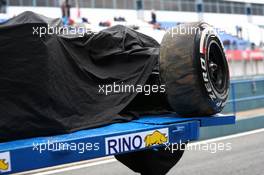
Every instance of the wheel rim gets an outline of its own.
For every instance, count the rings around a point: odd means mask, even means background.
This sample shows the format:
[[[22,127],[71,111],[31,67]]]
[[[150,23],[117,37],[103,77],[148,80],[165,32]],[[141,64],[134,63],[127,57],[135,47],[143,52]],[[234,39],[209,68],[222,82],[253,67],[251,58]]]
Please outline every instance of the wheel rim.
[[[219,93],[223,93],[226,88],[227,72],[228,74],[227,69],[225,62],[225,57],[220,45],[215,41],[214,40],[209,44],[208,51],[208,62],[209,76],[211,80],[213,86]]]

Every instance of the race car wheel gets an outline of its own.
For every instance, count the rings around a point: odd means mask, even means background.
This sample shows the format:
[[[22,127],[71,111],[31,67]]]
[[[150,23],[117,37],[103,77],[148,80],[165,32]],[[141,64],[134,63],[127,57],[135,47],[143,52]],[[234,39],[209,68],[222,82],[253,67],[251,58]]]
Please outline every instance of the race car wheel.
[[[225,105],[228,96],[229,88],[229,82],[230,80],[228,66],[222,44],[212,27],[206,23],[200,23],[189,23],[180,25],[166,32],[161,43],[160,54],[160,74],[162,82],[166,85],[166,97],[171,108],[177,113],[183,116],[205,116],[214,114],[220,112]]]

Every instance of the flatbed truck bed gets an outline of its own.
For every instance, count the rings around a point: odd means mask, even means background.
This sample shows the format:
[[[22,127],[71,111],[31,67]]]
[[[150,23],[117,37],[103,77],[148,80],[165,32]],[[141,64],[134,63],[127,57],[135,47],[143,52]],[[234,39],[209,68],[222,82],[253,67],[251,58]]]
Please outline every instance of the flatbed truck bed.
[[[222,115],[220,114],[208,117],[185,118],[177,116],[174,114],[165,114],[167,115],[149,116],[143,116],[136,120],[124,123],[117,123],[97,128],[83,130],[68,134],[54,136],[33,138],[0,143],[0,158],[3,164],[0,163],[0,174],[9,174],[25,172],[71,163],[103,157],[120,154],[146,149],[153,149],[153,148],[164,144],[177,143],[181,143],[198,140],[200,127],[204,127],[221,125],[234,124],[235,122],[235,115]]]

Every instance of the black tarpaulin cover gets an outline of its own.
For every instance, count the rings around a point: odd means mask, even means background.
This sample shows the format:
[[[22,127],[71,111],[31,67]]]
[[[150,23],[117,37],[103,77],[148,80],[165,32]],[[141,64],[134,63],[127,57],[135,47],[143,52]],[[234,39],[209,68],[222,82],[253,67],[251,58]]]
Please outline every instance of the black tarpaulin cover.
[[[49,26],[52,27],[58,27],[62,25],[61,20],[53,20],[30,12],[26,12],[0,25],[0,137],[0,142],[10,140],[28,137],[66,133],[82,129],[101,126],[107,124],[127,120],[131,120],[131,117],[118,115],[135,97],[136,93],[118,93],[107,95],[99,92],[99,85],[110,84],[114,82],[132,85],[140,84],[144,85],[151,74],[153,69],[158,63],[159,45],[154,39],[122,26],[116,26],[102,31],[96,34],[90,34],[83,37],[53,34],[48,34],[44,36],[33,35],[33,28]]]

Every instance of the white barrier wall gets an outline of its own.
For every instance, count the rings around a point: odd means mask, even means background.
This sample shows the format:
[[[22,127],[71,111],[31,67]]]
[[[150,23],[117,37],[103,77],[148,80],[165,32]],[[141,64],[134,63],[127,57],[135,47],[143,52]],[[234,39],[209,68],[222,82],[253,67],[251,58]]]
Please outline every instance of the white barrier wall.
[[[102,19],[111,18],[115,16],[123,16],[129,19],[134,19],[137,17],[137,13],[135,10],[117,9],[99,9],[81,8],[81,12],[82,16],[93,17],[98,19]],[[243,15],[227,14],[205,13],[203,14],[204,20],[209,22],[213,24],[232,24],[236,23],[236,25],[241,25],[245,24],[248,20],[247,16]],[[189,12],[162,11],[156,11],[158,20],[163,21],[189,22],[197,21],[199,18],[197,13]],[[60,17],[61,13],[60,8],[52,7],[21,7],[11,6],[7,8],[7,13],[12,16],[20,13],[24,11],[32,11],[40,13],[50,17]],[[252,23],[260,25],[264,25],[264,16],[252,16]],[[150,20],[150,11],[145,9],[144,14],[146,20]],[[75,8],[72,8],[71,10],[73,17],[76,17],[77,13]]]
[[[81,8],[81,12],[82,16],[93,18],[100,20],[104,20],[108,18],[112,19],[115,16],[123,16],[127,19],[131,19],[132,20],[137,18],[137,13],[135,10],[113,9],[99,9]],[[248,20],[247,16],[243,15],[227,14],[205,13],[203,14],[204,20],[212,24],[217,25],[221,24],[223,26],[234,25],[244,25]],[[156,11],[158,21],[166,21],[187,22],[191,22],[199,20],[198,13],[188,12],[162,11]],[[51,17],[61,17],[61,12],[60,8],[52,7],[19,7],[11,6],[7,8],[8,15],[13,16],[18,14],[24,11],[33,11]],[[252,24],[264,25],[264,16],[252,16]],[[150,21],[150,13],[149,9],[144,11],[145,20]],[[77,12],[75,8],[72,8],[71,11],[73,18],[77,18]]]
[[[234,27],[238,25],[243,27],[243,37],[248,39],[258,44],[264,40],[264,30],[259,29],[256,25],[264,25],[264,16],[252,16],[252,24],[247,23],[248,19],[247,15],[224,14],[204,13],[203,17],[204,21],[208,22],[216,27],[221,28],[227,31],[232,34],[236,34],[236,28]],[[132,23],[137,23],[137,11],[133,10],[115,9],[100,9],[80,8],[81,16],[88,18],[88,20],[97,24],[99,20],[100,21],[111,20],[115,17],[121,16],[125,18]],[[163,11],[156,11],[158,21],[179,22],[193,22],[199,20],[198,14],[191,12],[185,12]],[[7,8],[8,17],[9,16],[11,17],[25,11],[31,11],[42,14],[46,16],[54,18],[61,17],[61,9],[54,7],[19,7],[11,6]],[[144,13],[144,17],[145,21],[150,21],[150,11],[146,10]],[[77,11],[76,7],[71,9],[72,18],[75,19],[77,18]]]
[[[88,18],[89,21],[97,25],[99,21],[113,20],[114,17],[122,16],[123,17],[132,24],[136,24],[140,25],[140,32],[144,33],[153,37],[159,42],[160,42],[165,31],[150,30],[150,27],[141,21],[137,20],[137,11],[133,10],[113,9],[97,9],[81,8],[81,16]],[[258,44],[261,40],[264,41],[264,35],[262,30],[255,26],[247,23],[248,19],[246,15],[219,14],[209,13],[205,13],[203,16],[205,21],[217,27],[225,29],[231,33],[235,34],[235,25],[243,26],[244,30],[244,33],[248,35],[244,37]],[[239,76],[259,74],[264,74],[264,61],[252,61],[254,62],[246,61],[230,61],[230,72],[232,76]],[[198,21],[199,18],[197,13],[189,12],[158,11],[156,11],[158,21],[177,22],[191,22]],[[61,17],[61,9],[54,7],[18,7],[12,6],[7,8],[7,16],[11,17],[19,14],[25,11],[32,11],[53,18],[57,18]],[[264,23],[264,16],[252,16],[252,24],[263,25]],[[144,13],[144,17],[145,21],[150,21],[150,11],[145,10]],[[77,19],[77,9],[71,8],[71,14],[73,19]]]

